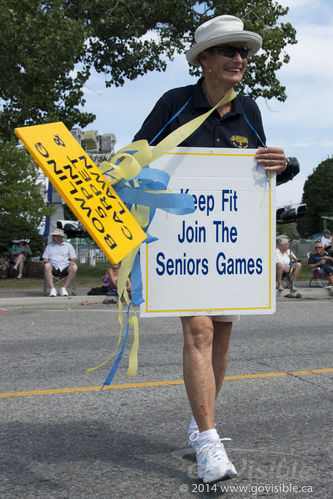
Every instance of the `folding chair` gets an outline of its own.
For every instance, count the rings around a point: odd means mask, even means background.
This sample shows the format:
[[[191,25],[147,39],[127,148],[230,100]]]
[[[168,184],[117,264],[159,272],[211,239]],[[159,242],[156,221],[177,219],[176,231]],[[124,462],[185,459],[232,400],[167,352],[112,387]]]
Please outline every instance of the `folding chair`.
[[[69,295],[75,296],[76,294],[76,275],[74,278],[67,289]],[[57,285],[65,282],[67,276],[54,276],[53,274],[53,279],[54,287],[58,286]],[[48,296],[48,292],[49,290],[46,278],[44,273],[44,277],[43,294],[44,296]]]
[[[326,286],[325,280],[326,281],[328,282],[328,277],[322,269],[318,268],[315,268],[311,270],[311,274],[309,282],[309,287],[320,287],[322,288]],[[309,258],[311,253],[309,251],[307,254],[307,258]]]
[[[283,271],[282,273],[282,277],[281,281],[282,283],[282,287],[285,289],[289,288],[290,282],[291,284],[290,273]]]
[[[321,269],[316,268],[311,271],[311,274],[309,282],[309,286],[312,287],[324,287],[328,284],[325,283],[326,280],[328,283],[328,277],[322,269]]]

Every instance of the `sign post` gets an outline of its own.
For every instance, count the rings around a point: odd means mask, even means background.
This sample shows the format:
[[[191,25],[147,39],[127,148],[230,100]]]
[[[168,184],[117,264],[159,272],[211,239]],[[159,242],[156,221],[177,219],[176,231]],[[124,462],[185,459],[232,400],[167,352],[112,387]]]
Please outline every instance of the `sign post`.
[[[148,317],[169,316],[243,314],[273,314],[275,310],[275,175],[266,175],[264,170],[257,166],[255,159],[256,150],[248,150],[192,148],[177,148],[155,162],[153,167],[162,169],[171,175],[169,186],[172,192],[185,192],[193,195],[196,209],[193,214],[181,216],[166,214],[160,211],[156,213],[149,230],[159,240],[141,248],[141,260],[145,301],[141,306],[141,316]]]

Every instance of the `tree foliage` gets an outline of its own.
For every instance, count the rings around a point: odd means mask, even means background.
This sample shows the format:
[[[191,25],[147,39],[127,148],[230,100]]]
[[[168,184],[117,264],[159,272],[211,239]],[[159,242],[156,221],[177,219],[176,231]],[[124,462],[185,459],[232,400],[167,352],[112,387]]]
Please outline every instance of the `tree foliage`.
[[[80,112],[79,105],[83,103],[82,87],[89,76],[88,66],[83,66],[83,70],[74,72],[74,68],[85,56],[84,45],[87,35],[85,24],[81,21],[64,15],[65,1],[57,0],[0,0],[0,25],[5,28],[0,31],[0,98],[4,101],[0,117],[0,134],[8,139],[16,126],[20,126],[61,120],[70,126],[77,121],[83,125],[88,124],[94,116]]]
[[[285,89],[276,78],[276,71],[289,60],[285,47],[296,42],[294,28],[288,23],[281,23],[278,19],[289,11],[272,0],[236,0],[225,2],[218,0],[203,1],[197,0],[80,0],[0,0],[0,23],[3,28],[0,33],[0,98],[2,102],[2,111],[0,115],[0,134],[8,139],[15,127],[32,124],[61,120],[70,128],[75,124],[84,127],[94,119],[93,115],[82,111],[84,101],[82,89],[92,69],[105,74],[106,85],[123,85],[126,79],[134,80],[139,76],[153,70],[164,71],[167,63],[177,53],[183,53],[193,42],[193,33],[197,26],[214,15],[231,14],[243,18],[246,29],[256,31],[263,37],[264,51],[251,59],[241,88],[255,98],[259,96],[286,100]]]
[[[323,228],[323,220],[320,216],[332,216],[333,214],[332,194],[333,190],[333,156],[320,163],[310,176],[307,179],[304,185],[303,192],[302,202],[307,204],[307,210],[304,218],[300,219],[298,226],[299,232],[303,235],[311,235],[321,232]],[[333,229],[333,222],[327,222],[328,228]]]
[[[21,234],[33,240],[36,244],[40,242],[37,231],[43,216],[50,214],[50,209],[45,207],[43,199],[40,193],[40,186],[38,182],[38,172],[37,168],[25,150],[18,148],[14,142],[9,143],[0,140],[0,252],[6,251],[11,240]]]
[[[290,239],[296,238],[300,236],[299,235],[297,228],[297,223],[295,222],[289,222],[291,223],[283,224],[276,224],[276,234],[278,235],[283,234],[289,238]]]

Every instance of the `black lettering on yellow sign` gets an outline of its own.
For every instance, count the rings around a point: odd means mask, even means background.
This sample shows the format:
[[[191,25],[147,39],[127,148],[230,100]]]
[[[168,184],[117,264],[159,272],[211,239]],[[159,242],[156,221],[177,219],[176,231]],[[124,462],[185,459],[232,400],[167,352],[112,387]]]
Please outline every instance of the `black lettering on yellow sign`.
[[[73,160],[67,155],[68,160],[72,163],[72,164],[76,169],[76,164],[78,161],[77,159],[73,159]]]
[[[88,172],[84,169],[83,169],[79,171],[79,173],[83,179],[84,181],[88,182],[92,180],[91,177]]]
[[[68,205],[78,217],[90,234],[112,262],[117,263],[127,254],[145,239],[146,235],[134,218],[121,201],[112,187],[62,123],[60,122],[21,128],[17,128],[15,132],[25,145],[30,153],[65,200]]]
[[[48,152],[43,145],[39,142],[35,144],[35,147],[38,153],[42,155],[43,157],[47,158],[49,157],[49,153]]]
[[[100,216],[102,218],[106,218],[107,215],[105,211],[102,207],[98,206],[95,210],[97,212],[98,216]]]
[[[55,135],[54,140],[54,141],[57,145],[65,147],[65,143],[64,142],[59,136],[60,135]]]
[[[69,170],[69,172],[68,172],[71,179],[76,179],[78,178],[78,174],[76,173],[73,174],[73,169],[72,165],[68,165],[70,164],[64,166],[64,170]]]
[[[98,189],[92,184],[90,186],[91,189],[97,197],[101,195],[102,193],[102,191]]]
[[[57,165],[55,160],[51,159],[52,160],[48,160],[47,163],[48,164],[53,167],[53,170],[56,175],[59,175],[63,173],[63,170],[57,168]],[[63,180],[67,179],[67,176],[65,175],[61,176],[63,177],[59,177],[59,180]]]
[[[110,199],[118,199],[112,193],[102,176],[98,173],[92,171],[90,175],[86,170],[93,168],[88,162],[85,156],[81,156],[77,159],[67,157],[71,163],[60,167],[53,158],[47,161],[47,162],[61,181],[68,180],[73,189],[69,193],[75,195],[81,193],[82,197],[74,197],[74,201],[76,201],[83,215],[90,219],[94,226],[100,233],[104,233],[105,229],[101,220],[107,217],[106,212],[103,208],[107,210],[114,209],[112,218],[115,223],[123,224],[121,230],[123,234],[128,240],[132,240],[133,237],[131,232],[119,215],[125,213],[125,209],[118,200],[120,211],[117,211],[113,206],[107,203],[106,197]],[[95,197],[100,199],[102,206],[98,206],[94,210],[99,218],[95,217],[91,218],[92,214],[92,210],[87,201]],[[94,180],[95,184],[89,184],[89,190],[85,187],[79,187],[83,182],[80,177],[87,183]],[[82,161],[84,165],[83,169],[78,170],[78,160]],[[65,170],[69,174],[65,175]],[[105,196],[101,197],[103,193]]]
[[[102,205],[106,210],[110,210],[112,207],[111,205],[107,204],[107,201],[105,196],[99,199]]]
[[[80,187],[80,189],[82,193],[86,198],[88,200],[94,197],[93,196],[93,195],[87,191],[84,187]]]
[[[94,226],[99,232],[104,233],[105,231],[104,227],[100,220],[94,217],[92,218],[92,222]]]
[[[117,247],[117,245],[116,243],[110,234],[106,234],[108,235],[104,236],[104,239],[106,243],[109,247],[111,249],[113,249]]]
[[[125,226],[121,228],[121,230],[126,238],[130,240],[134,239],[133,238],[132,234],[126,226]]]
[[[85,205],[87,204],[86,203],[84,199],[79,198],[75,198],[74,197],[75,201],[81,202],[80,207],[82,211],[85,210],[87,210],[88,213],[87,214],[88,218],[90,218],[91,212],[92,211],[90,207]]]

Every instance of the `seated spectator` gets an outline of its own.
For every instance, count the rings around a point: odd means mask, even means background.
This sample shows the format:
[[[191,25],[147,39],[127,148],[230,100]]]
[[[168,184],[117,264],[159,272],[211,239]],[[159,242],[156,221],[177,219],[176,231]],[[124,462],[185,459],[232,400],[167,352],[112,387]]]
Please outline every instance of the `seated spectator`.
[[[29,246],[30,239],[27,239],[23,237],[19,237],[12,241],[12,245],[10,249],[9,248],[10,258],[11,262],[14,264],[13,268],[18,271],[17,279],[23,278],[23,271],[24,263],[33,255]]]
[[[328,276],[329,282],[332,287],[333,283],[333,256],[328,255],[324,248],[323,242],[317,242],[315,247],[315,251],[309,256],[308,261],[308,269],[311,270],[318,269],[319,272]]]
[[[118,278],[120,266],[119,264],[112,264],[110,268],[107,269],[105,274],[102,278],[103,284],[107,289],[105,294],[111,295],[115,295],[117,294],[117,290]]]
[[[332,244],[332,235],[330,231],[328,230],[324,230],[323,235],[320,240],[323,245],[324,245],[324,249],[330,249]]]
[[[289,248],[289,243],[287,238],[281,238],[278,243],[278,247],[276,250],[276,275],[277,285],[278,291],[283,291],[282,280],[285,276],[289,276],[291,270],[294,265],[293,283],[290,282],[289,288],[295,291],[299,290],[294,286],[292,286],[295,282],[301,270],[301,263]]]
[[[104,286],[108,287],[106,294],[107,295],[117,295],[118,277],[120,268],[120,264],[112,264],[110,268],[108,268],[106,272],[104,277],[102,279]],[[126,284],[126,288],[129,294],[130,297],[131,295],[131,282],[129,278],[128,277]]]
[[[75,262],[76,256],[73,246],[69,243],[63,241],[64,233],[63,229],[55,229],[51,234],[53,242],[47,245],[42,256],[44,265],[44,274],[48,285],[50,289],[49,296],[53,297],[57,295],[57,291],[54,286],[53,281],[53,275],[59,277],[66,277],[64,285],[60,290],[60,296],[68,296],[67,289],[77,273],[77,266]]]

